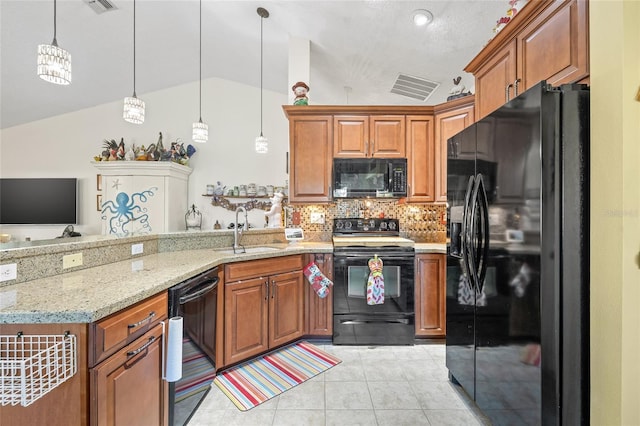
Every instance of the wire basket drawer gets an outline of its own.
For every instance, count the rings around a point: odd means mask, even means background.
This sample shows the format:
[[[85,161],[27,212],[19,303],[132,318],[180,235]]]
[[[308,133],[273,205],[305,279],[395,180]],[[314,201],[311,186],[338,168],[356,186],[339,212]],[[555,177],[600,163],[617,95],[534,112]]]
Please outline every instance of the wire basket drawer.
[[[25,335],[19,333],[15,335],[0,335],[0,406],[21,404],[26,407],[73,376],[77,370],[77,357],[76,336],[71,334],[57,335]]]

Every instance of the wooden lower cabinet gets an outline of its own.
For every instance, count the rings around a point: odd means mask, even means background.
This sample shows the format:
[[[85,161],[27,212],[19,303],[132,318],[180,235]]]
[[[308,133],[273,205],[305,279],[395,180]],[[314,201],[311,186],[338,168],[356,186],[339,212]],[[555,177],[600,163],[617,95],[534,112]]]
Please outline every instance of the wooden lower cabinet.
[[[168,389],[167,382],[162,379],[162,340],[163,329],[161,324],[157,324],[141,337],[122,349],[92,370],[91,375],[91,387],[92,425],[123,425],[152,426],[165,425],[167,421],[167,406],[166,402]]]
[[[34,335],[64,335],[67,331],[76,337],[77,359],[77,372],[67,380],[26,407],[19,405],[8,405],[0,407],[0,425],[7,426],[31,426],[36,425],[59,426],[82,426],[89,425],[88,395],[87,344],[87,337],[88,329],[87,324],[0,324],[0,336],[16,336],[18,332],[22,332],[25,336]],[[4,393],[1,388],[0,393]]]
[[[302,337],[304,333],[304,296],[302,265],[302,256],[291,256],[273,259],[267,259],[228,265],[225,275],[231,278],[235,276],[251,276],[255,277],[225,283],[225,325],[224,364],[229,365],[245,360],[253,356]],[[289,266],[292,271],[268,274],[274,271],[285,269]]]
[[[416,337],[440,338],[445,337],[446,331],[446,314],[445,310],[446,306],[446,254],[417,254],[415,262],[415,331]]]
[[[329,295],[323,299],[319,297],[307,282],[304,282],[304,290],[306,303],[305,316],[305,334],[310,336],[319,337],[331,337],[333,334],[333,289],[330,289]],[[314,261],[322,273],[331,280],[333,280],[333,254],[313,254],[307,256],[306,263]]]

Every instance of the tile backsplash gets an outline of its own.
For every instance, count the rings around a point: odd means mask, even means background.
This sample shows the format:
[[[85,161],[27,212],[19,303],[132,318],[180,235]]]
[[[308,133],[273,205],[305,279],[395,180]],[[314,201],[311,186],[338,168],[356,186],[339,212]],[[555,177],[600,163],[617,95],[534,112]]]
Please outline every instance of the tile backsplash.
[[[286,218],[285,227],[301,227],[306,231],[305,239],[313,241],[331,241],[333,219],[344,217],[358,217],[362,218],[379,217],[395,218],[399,220],[401,235],[419,242],[427,242],[442,243],[446,242],[446,206],[442,204],[411,204],[401,203],[396,200],[374,200],[364,199],[360,200],[343,200],[330,204],[298,204],[285,206]],[[312,213],[324,213],[324,224],[312,223],[311,219]],[[294,217],[299,217],[299,224],[294,224]]]

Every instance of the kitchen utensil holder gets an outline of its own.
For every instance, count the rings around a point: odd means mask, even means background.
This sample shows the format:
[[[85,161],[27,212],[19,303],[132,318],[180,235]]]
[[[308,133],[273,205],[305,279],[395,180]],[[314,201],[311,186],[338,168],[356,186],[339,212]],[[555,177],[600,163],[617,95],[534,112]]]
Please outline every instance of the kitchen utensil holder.
[[[77,370],[77,349],[76,336],[68,333],[61,335],[24,335],[20,332],[16,335],[0,335],[0,406],[20,404],[25,407],[31,404],[73,376]]]

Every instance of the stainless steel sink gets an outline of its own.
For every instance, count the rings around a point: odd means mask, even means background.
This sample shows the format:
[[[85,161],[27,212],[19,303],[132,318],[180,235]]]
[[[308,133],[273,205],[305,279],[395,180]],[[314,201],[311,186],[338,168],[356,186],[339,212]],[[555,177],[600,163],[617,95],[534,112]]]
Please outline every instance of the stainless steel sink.
[[[256,246],[252,247],[246,247],[244,251],[248,254],[255,253],[262,253],[282,250],[283,249],[273,247],[263,246]],[[225,250],[220,250],[221,253],[230,254],[234,254],[234,250],[232,249],[223,249]],[[238,250],[236,254],[242,254],[242,248],[238,249]]]

